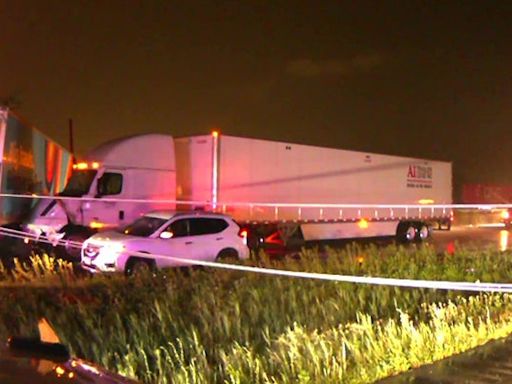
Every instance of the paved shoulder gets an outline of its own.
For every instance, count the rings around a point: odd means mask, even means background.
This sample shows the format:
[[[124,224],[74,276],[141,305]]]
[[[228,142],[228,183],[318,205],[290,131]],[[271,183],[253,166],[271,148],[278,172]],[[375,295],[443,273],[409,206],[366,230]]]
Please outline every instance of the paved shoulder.
[[[465,353],[445,359],[435,363],[412,370],[400,375],[379,381],[378,384],[403,384],[407,383],[422,384],[463,384],[512,383],[512,337],[491,342],[481,347],[476,348]]]

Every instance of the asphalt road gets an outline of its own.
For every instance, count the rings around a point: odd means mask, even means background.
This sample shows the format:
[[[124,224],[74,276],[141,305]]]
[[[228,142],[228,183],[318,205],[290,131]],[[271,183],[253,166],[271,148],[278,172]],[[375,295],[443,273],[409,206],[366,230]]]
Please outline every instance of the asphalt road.
[[[453,227],[450,231],[433,231],[432,238],[428,241],[440,251],[452,251],[459,247],[466,247],[475,249],[490,248],[502,251],[512,249],[512,233],[502,227],[497,226],[486,226],[482,227],[462,226]]]
[[[467,384],[479,384],[512,383],[512,336],[505,339],[494,341],[465,353],[448,358],[441,361],[418,368],[397,376],[378,381],[377,384]]]

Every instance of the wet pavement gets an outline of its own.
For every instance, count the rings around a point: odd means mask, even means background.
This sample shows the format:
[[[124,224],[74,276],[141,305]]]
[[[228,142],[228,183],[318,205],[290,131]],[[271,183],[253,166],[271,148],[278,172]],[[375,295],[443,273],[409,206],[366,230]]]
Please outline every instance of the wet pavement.
[[[444,251],[453,252],[459,247],[478,249],[490,248],[501,251],[512,250],[512,237],[511,232],[499,226],[472,227],[468,226],[458,226],[449,231],[433,231],[432,238],[428,241],[439,251]]]
[[[450,230],[436,230],[432,231],[432,235],[427,241],[428,244],[435,247],[436,251],[440,253],[445,252],[452,253],[461,248],[468,249],[491,249],[501,251],[512,250],[512,231],[506,230],[502,226],[496,225],[483,227],[471,226],[455,226]],[[394,243],[394,239],[390,237],[386,238],[380,238],[360,239],[355,242],[362,245],[369,244],[380,246],[386,246]],[[335,248],[343,248],[355,241],[353,240],[342,240],[322,241],[322,244]],[[314,241],[309,243],[314,246]]]
[[[407,383],[414,384],[480,384],[503,383],[512,383],[512,336],[508,338],[491,342],[481,347],[476,348],[465,353],[442,360],[433,364],[427,365],[407,372],[403,374],[385,379],[377,382],[377,384],[403,384]]]

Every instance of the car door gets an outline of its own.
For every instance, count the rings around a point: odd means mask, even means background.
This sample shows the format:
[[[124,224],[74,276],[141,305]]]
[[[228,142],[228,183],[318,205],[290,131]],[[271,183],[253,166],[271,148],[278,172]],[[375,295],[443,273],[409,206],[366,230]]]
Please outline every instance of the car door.
[[[222,218],[190,218],[190,238],[193,243],[194,257],[200,260],[214,261],[223,247],[225,242],[224,236],[221,232],[229,225]]]
[[[153,248],[151,252],[163,256],[155,259],[158,267],[172,267],[190,265],[185,263],[174,260],[172,257],[186,259],[194,258],[190,255],[193,251],[193,243],[190,239],[189,233],[190,224],[188,218],[180,218],[172,222],[160,233],[159,237],[153,240]]]

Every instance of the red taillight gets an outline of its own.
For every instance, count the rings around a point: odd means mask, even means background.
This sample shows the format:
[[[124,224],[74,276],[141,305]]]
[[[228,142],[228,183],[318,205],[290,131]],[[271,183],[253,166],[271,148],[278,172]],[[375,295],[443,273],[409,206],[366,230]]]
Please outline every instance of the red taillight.
[[[241,229],[238,234],[243,240],[244,244],[247,245],[248,231],[247,229]]]

